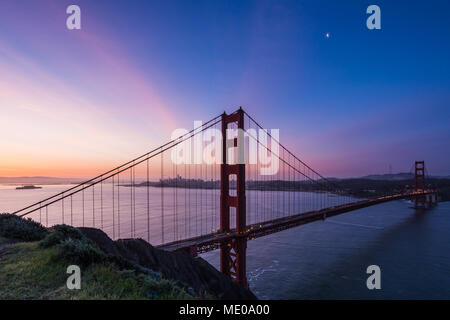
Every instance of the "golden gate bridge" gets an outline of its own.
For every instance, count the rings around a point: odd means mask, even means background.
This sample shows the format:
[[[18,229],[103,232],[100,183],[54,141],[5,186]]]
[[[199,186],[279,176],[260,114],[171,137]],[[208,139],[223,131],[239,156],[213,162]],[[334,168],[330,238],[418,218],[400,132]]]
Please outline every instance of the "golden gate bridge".
[[[100,228],[113,239],[142,238],[160,249],[172,251],[184,251],[193,256],[212,250],[220,249],[220,270],[242,286],[247,286],[246,269],[246,253],[247,241],[270,234],[358,209],[398,199],[413,199],[415,208],[424,208],[437,202],[437,190],[425,189],[425,165],[423,161],[415,161],[414,188],[393,194],[361,199],[354,196],[337,182],[326,178],[308,165],[268,133],[273,142],[263,143],[255,135],[247,134],[248,140],[235,137],[230,142],[227,136],[227,129],[240,129],[247,133],[264,129],[259,123],[241,108],[230,114],[224,113],[158,147],[113,169],[14,212],[19,216],[32,218],[48,227],[58,224],[67,224],[78,227],[89,227]],[[171,152],[182,144],[191,142],[208,129],[214,129],[222,132],[221,159],[210,164],[203,162],[194,164],[186,162],[179,164],[169,161]],[[257,144],[265,153],[278,161],[279,169],[274,175],[261,174],[264,163],[250,161],[248,152],[238,155],[243,157],[241,162],[231,161],[230,149],[248,150],[250,143]]]

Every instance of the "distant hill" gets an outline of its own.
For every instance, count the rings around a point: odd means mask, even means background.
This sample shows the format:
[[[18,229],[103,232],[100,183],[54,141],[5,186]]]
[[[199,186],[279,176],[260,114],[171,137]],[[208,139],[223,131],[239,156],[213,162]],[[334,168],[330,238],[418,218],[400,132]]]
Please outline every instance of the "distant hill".
[[[23,184],[66,184],[77,183],[82,181],[82,179],[78,178],[60,178],[50,177],[34,176],[32,177],[0,177],[0,183]]]
[[[378,180],[389,181],[406,180],[410,180],[414,178],[414,174],[412,173],[398,173],[394,174],[377,174],[369,175],[361,177],[361,179]]]
[[[413,180],[414,178],[414,173],[398,173],[394,174],[377,174],[369,175],[357,178],[358,179],[364,179],[382,181],[392,181],[409,180]],[[450,176],[428,176],[425,178],[434,179],[450,179]]]

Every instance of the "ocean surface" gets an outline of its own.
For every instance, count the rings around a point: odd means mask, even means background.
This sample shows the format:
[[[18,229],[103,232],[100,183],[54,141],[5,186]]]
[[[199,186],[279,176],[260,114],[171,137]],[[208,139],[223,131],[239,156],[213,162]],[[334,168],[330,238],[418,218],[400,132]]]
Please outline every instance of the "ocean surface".
[[[407,201],[394,201],[340,215],[321,222],[315,222],[271,235],[248,242],[247,267],[249,285],[252,291],[261,299],[450,299],[450,202],[439,203],[435,208],[425,211],[417,211],[411,208],[411,203]],[[378,265],[381,270],[381,289],[368,290],[365,282],[369,276],[366,272],[368,265]],[[203,257],[218,268],[219,257],[213,253],[207,253]]]
[[[250,289],[261,299],[450,299],[450,202],[444,202],[427,211],[417,211],[411,208],[411,202],[401,200],[358,210],[263,237],[248,242],[247,259],[247,272]],[[74,224],[99,227],[103,223],[105,231],[112,237],[130,237],[132,230],[131,225],[135,225],[134,236],[148,239],[154,244],[200,233],[208,233],[218,227],[218,190],[208,191],[210,195],[199,199],[195,190],[174,189],[166,188],[164,198],[165,206],[173,205],[172,210],[165,209],[164,233],[161,234],[160,188],[150,188],[150,216],[146,216],[146,188],[136,188],[135,213],[134,222],[130,206],[129,188],[120,186],[120,211],[115,207],[115,222],[108,213],[114,207],[105,199],[103,203],[104,215],[100,218],[100,204],[98,190],[94,193],[86,192],[85,197],[84,218],[81,222],[82,202],[80,198],[65,201],[63,217],[61,214],[62,208],[59,203],[51,207],[48,213],[49,225],[62,222],[69,223],[72,217]],[[0,212],[10,212],[54,194],[71,186],[65,185],[45,186],[41,189],[29,190],[17,190],[11,185],[0,185]],[[369,265],[378,265],[381,270],[381,290],[369,290],[366,286],[367,275],[366,270]],[[246,192],[250,201],[249,218],[250,222],[258,220],[255,209],[262,202],[257,192]],[[315,194],[303,194],[303,204],[294,204],[295,196],[291,197],[290,207],[307,211],[314,202]],[[201,256],[215,266],[219,265],[218,251],[211,251]],[[33,219],[46,223],[45,212],[32,214]],[[187,218],[186,204],[196,210],[190,209],[192,217]],[[104,198],[111,186],[104,185]],[[121,219],[121,231],[117,227],[117,217]],[[145,229],[148,221],[152,227],[150,233]],[[274,200],[283,195],[274,192]],[[190,203],[183,199],[183,195],[188,195]],[[264,204],[269,207],[273,202],[269,200]],[[331,195],[329,201],[338,201]]]
[[[143,238],[155,246],[170,242],[213,233],[220,228],[220,192],[216,189],[196,189],[147,187],[135,187],[133,192],[132,188],[122,185],[118,186],[111,183],[104,183],[61,200],[57,197],[46,203],[56,202],[26,215],[48,227],[57,224],[68,224],[76,226],[102,228],[112,239],[125,238]],[[247,224],[253,224],[298,213],[314,210],[330,205],[340,204],[345,198],[332,194],[318,194],[311,192],[286,192],[276,191],[266,192],[246,190],[247,206]],[[16,185],[0,185],[0,212],[13,213],[17,210],[38,202],[67,190],[75,185],[42,185],[42,189],[16,190]],[[235,213],[231,212],[230,223],[232,229],[235,225]],[[18,214],[27,213],[31,209],[27,209]]]

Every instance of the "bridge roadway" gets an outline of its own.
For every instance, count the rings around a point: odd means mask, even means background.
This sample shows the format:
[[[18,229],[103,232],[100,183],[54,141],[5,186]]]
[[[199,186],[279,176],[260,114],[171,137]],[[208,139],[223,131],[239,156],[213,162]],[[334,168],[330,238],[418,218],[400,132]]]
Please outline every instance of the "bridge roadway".
[[[263,236],[312,222],[325,219],[334,216],[351,211],[391,201],[431,194],[435,194],[437,190],[425,190],[421,192],[411,192],[358,201],[352,203],[326,208],[321,210],[303,213],[289,216],[255,224],[249,226],[245,233],[237,234],[234,229],[227,233],[219,232],[209,234],[182,240],[171,242],[156,247],[168,251],[186,251],[192,254],[203,253],[220,248],[220,244],[237,237],[245,237],[251,240]]]

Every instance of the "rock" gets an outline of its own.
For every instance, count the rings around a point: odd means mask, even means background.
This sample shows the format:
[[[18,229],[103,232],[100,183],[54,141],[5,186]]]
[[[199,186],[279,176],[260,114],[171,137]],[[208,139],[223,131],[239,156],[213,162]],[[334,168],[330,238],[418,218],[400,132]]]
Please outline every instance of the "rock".
[[[175,280],[187,288],[191,287],[197,294],[204,295],[208,294],[220,299],[257,299],[251,291],[240,286],[233,282],[231,278],[221,273],[206,261],[200,257],[194,258],[185,253],[178,253],[161,250],[154,247],[143,239],[120,239],[116,241],[111,240],[104,232],[98,229],[90,228],[79,228],[80,231],[88,238],[94,242],[107,254],[121,257],[142,267],[148,269],[161,273],[165,278]]]

